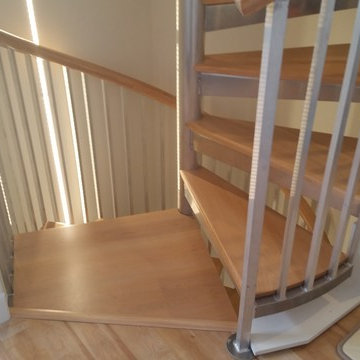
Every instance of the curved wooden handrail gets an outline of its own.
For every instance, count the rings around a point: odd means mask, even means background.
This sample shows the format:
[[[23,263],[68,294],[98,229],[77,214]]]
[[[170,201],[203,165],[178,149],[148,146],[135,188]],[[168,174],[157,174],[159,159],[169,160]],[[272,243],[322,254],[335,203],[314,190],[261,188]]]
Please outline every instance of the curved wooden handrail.
[[[267,6],[270,3],[274,1],[275,0],[203,0],[203,4],[206,5],[212,5],[231,4],[235,2],[235,3],[242,15],[248,15],[252,13],[256,12]]]
[[[176,107],[176,97],[173,95],[158,88],[141,81],[93,63],[35,44],[29,41],[4,31],[0,30],[0,46],[14,49],[17,51],[28,54],[69,67],[105,80],[112,82],[160,102],[174,108]]]
[[[240,11],[243,15],[247,15],[258,11],[265,7],[270,3],[274,1],[275,0],[235,0],[235,3]]]

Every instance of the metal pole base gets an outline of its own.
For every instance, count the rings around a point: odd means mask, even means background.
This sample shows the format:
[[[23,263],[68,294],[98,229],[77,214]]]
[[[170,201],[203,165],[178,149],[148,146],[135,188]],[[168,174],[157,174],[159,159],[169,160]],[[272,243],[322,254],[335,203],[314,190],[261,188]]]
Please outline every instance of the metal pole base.
[[[241,360],[250,360],[255,359],[255,357],[250,348],[248,350],[244,351],[240,351],[238,346],[236,343],[236,334],[233,334],[228,338],[227,343],[227,349],[234,359]]]

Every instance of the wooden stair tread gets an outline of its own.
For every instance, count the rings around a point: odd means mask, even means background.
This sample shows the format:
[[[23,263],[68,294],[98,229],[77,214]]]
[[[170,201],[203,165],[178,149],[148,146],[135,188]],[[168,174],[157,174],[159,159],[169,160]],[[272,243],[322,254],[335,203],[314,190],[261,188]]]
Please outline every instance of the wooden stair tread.
[[[206,55],[201,63],[197,64],[195,67],[198,72],[240,76],[250,78],[259,78],[261,61],[261,51],[252,51],[250,52],[232,53],[224,54]],[[311,63],[313,47],[303,47],[301,48],[292,48],[284,49],[282,71],[281,76],[281,80],[307,81]],[[347,55],[349,48],[349,44],[342,44],[338,45],[328,45],[327,57],[323,75],[323,83],[330,84],[341,84],[345,68]],[[358,75],[357,83],[360,80]]]
[[[16,237],[14,264],[15,269],[13,305],[17,316],[63,320],[174,327],[226,330],[235,329],[236,316],[207,251],[195,219],[179,214],[177,210],[163,211],[37,232],[22,234]]]
[[[194,133],[194,150],[201,152],[244,170],[250,172],[251,166],[254,126],[254,122],[229,120],[212,116],[205,116],[199,121],[187,124]],[[285,188],[290,187],[298,138],[298,130],[294,129],[276,126],[275,128],[271,162],[270,180]],[[303,195],[318,200],[323,177],[331,135],[323,133],[313,132],[303,189]],[[336,179],[332,193],[330,206],[341,209],[356,145],[356,138],[345,137],[336,174]],[[357,216],[360,205],[360,187],[358,187],[357,194],[352,207],[352,214]]]
[[[186,187],[187,197],[195,213],[204,227],[220,259],[227,270],[238,290],[240,291],[243,265],[244,242],[245,238],[247,206],[248,206],[247,194],[238,189],[207,170],[199,168],[191,171],[182,171],[181,175]],[[257,286],[257,297],[273,294],[277,290],[283,235],[285,224],[285,218],[267,207],[263,229],[263,240],[261,248],[261,253]],[[293,287],[301,284],[304,280],[305,270],[311,239],[311,233],[298,226],[296,232],[294,248],[294,254],[290,271],[288,285]],[[325,273],[328,267],[332,249],[329,243],[323,240],[317,272],[317,277]]]

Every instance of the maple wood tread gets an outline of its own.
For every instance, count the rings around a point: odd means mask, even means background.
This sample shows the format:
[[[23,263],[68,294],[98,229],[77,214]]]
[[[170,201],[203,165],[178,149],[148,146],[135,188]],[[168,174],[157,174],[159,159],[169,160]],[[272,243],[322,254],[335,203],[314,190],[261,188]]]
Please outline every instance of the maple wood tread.
[[[19,317],[60,320],[183,328],[228,330],[235,327],[236,315],[217,274],[215,267],[210,258],[195,219],[179,214],[177,210],[163,211],[74,226],[53,229],[18,235],[15,240],[13,314]]]
[[[261,51],[253,51],[249,52],[233,53],[226,54],[206,55],[201,63],[197,64],[195,68],[198,72],[207,73],[214,73],[218,74],[239,76],[249,78],[259,78],[261,61]],[[300,48],[292,48],[284,49],[282,70],[281,75],[281,80],[307,81],[309,73],[312,57],[313,47],[304,47]],[[341,44],[339,45],[328,45],[327,56],[323,76],[323,84],[341,84],[345,68],[347,55],[349,48],[349,44]],[[360,82],[359,75],[357,82]]]
[[[131,77],[96,64],[43,46],[37,45],[32,42],[2,30],[0,30],[0,46],[18,51],[22,53],[35,56],[82,72],[94,76],[103,80],[112,82],[118,85],[129,89],[142,95],[153,99],[170,107],[176,108],[176,100],[175,96],[169,93],[151,85]]]
[[[208,155],[231,165],[250,172],[251,164],[254,128],[254,123],[241,120],[232,120],[211,116],[205,116],[198,121],[188,123],[189,128],[193,131],[194,150]],[[298,129],[275,126],[270,172],[270,180],[285,188],[290,188],[298,138]],[[323,133],[313,132],[303,187],[303,195],[315,199],[319,198],[331,135]],[[336,177],[329,205],[340,210],[342,207],[356,144],[356,138],[345,137],[337,168]],[[351,210],[356,217],[360,209],[360,188],[359,186]]]
[[[213,245],[220,259],[227,270],[238,290],[241,290],[246,221],[248,201],[247,194],[205,169],[199,168],[195,170],[181,172],[189,202]],[[257,297],[273,294],[278,286],[279,272],[283,235],[286,219],[271,209],[266,208],[263,230],[263,239],[261,250],[257,288]],[[312,234],[297,225],[294,247],[293,255],[288,281],[288,286],[293,287],[303,283]],[[327,270],[332,249],[331,245],[323,240],[317,272],[317,276],[324,274]]]

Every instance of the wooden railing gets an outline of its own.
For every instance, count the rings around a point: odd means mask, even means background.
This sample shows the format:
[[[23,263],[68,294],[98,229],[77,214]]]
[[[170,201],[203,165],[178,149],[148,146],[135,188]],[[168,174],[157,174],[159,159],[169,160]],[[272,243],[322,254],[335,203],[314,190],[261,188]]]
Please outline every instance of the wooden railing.
[[[243,15],[247,15],[249,14],[254,13],[264,8],[270,3],[274,0],[235,0],[235,3],[240,11]]]
[[[0,30],[0,105],[2,112],[0,119],[0,173],[2,177],[15,233],[29,232],[40,229],[46,221],[65,222],[75,224],[93,221],[99,218],[109,218],[175,207],[176,203],[176,147],[175,96],[146,83],[96,64],[38,45]],[[43,68],[41,73],[39,63]]]
[[[43,59],[63,65],[111,82],[124,87],[174,108],[176,107],[176,100],[175,96],[149,84],[120,73],[90,62],[38,45],[9,33],[0,30],[0,46],[15,49],[16,51],[43,58]]]

